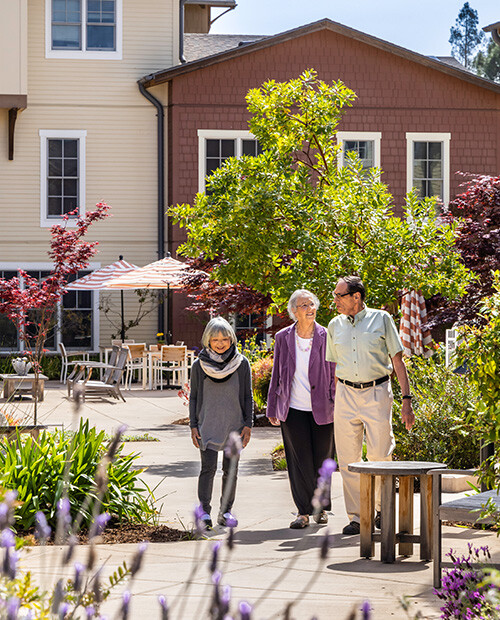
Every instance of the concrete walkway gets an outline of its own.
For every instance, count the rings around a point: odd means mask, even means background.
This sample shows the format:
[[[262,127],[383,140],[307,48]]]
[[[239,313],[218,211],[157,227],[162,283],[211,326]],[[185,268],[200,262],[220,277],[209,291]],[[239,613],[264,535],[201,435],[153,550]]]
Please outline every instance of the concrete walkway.
[[[299,620],[316,617],[320,620],[331,618],[342,620],[367,599],[373,608],[372,616],[375,620],[412,618],[419,610],[428,619],[439,618],[439,605],[432,591],[432,564],[419,561],[418,555],[407,558],[398,557],[394,564],[382,564],[378,559],[367,560],[359,558],[359,536],[347,537],[340,533],[347,520],[343,503],[340,475],[334,473],[332,487],[333,508],[328,527],[332,535],[328,559],[320,562],[319,545],[328,528],[314,524],[302,531],[289,530],[294,511],[286,472],[273,472],[269,453],[280,440],[279,428],[254,428],[251,442],[242,454],[235,511],[240,523],[235,536],[236,546],[230,554],[224,546],[221,556],[222,583],[232,585],[233,614],[238,601],[246,600],[255,605],[254,619],[281,618],[288,603],[295,600],[290,617]],[[171,424],[175,420],[187,416],[187,409],[174,391],[150,392],[134,389],[126,393],[127,403],[101,399],[87,400],[77,415],[111,434],[121,423],[128,426],[126,434],[134,435],[148,433],[160,441],[125,443],[125,450],[140,453],[139,465],[148,467],[142,478],[155,490],[162,521],[176,528],[191,527],[200,457],[191,442],[188,427]],[[161,618],[157,595],[164,594],[172,607],[171,618],[186,620],[206,618],[212,591],[208,568],[213,540],[225,539],[226,529],[218,525],[205,540],[148,545],[142,569],[132,585],[133,598],[130,617],[134,620]],[[77,424],[73,406],[58,383],[49,383],[39,414],[39,422],[73,428]],[[45,586],[63,573],[57,548],[32,548],[23,553],[23,567],[40,575]],[[465,550],[468,539],[478,545],[487,544],[494,549],[495,562],[500,560],[500,544],[494,534],[460,528],[445,528],[444,549]],[[99,559],[105,562],[104,575],[108,575],[125,560],[130,564],[136,545],[99,545]],[[118,587],[103,607],[108,618],[114,617],[124,588]],[[214,518],[220,491],[220,472],[214,490]],[[409,597],[410,609],[407,615],[399,603],[400,597]],[[84,561],[87,550],[83,547],[77,551]]]

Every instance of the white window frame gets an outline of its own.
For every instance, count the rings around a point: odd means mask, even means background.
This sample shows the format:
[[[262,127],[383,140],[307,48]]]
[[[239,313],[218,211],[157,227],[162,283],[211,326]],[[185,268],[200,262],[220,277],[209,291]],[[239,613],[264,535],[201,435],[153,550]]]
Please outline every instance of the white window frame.
[[[414,142],[441,142],[443,145],[442,156],[443,178],[443,194],[442,201],[444,206],[448,205],[450,198],[450,149],[451,133],[447,132],[436,133],[428,132],[406,132],[407,148],[407,193],[413,188],[413,156],[414,150],[413,146]]]
[[[39,130],[40,142],[40,227],[50,227],[55,224],[62,224],[66,221],[61,217],[48,217],[48,202],[47,198],[48,184],[47,178],[48,172],[48,158],[47,143],[48,139],[79,139],[78,155],[79,169],[79,216],[85,215],[85,193],[86,169],[85,164],[86,142],[87,130]],[[75,226],[77,218],[70,218],[67,224],[69,228]]]
[[[98,60],[123,60],[123,0],[116,0],[116,19],[115,23],[116,30],[115,35],[116,49],[108,51],[102,50],[86,50],[86,30],[87,0],[81,0],[84,3],[82,13],[82,50],[52,50],[52,0],[45,0],[45,57],[49,59],[75,59]]]
[[[27,272],[32,271],[52,271],[54,268],[54,264],[50,262],[30,262],[20,263],[20,261],[4,261],[0,263],[0,271],[17,271],[22,270]],[[89,352],[98,350],[100,332],[99,294],[99,291],[94,291],[92,306],[92,348]],[[101,267],[101,262],[90,262],[85,270],[93,271]],[[56,329],[55,340],[55,351],[57,352],[60,339],[60,332]],[[56,312],[59,317],[61,313],[62,305],[59,301]],[[26,344],[21,340],[19,340],[20,350],[24,350]]]
[[[273,315],[267,315],[265,325],[263,329],[264,333],[264,338],[263,342],[265,342],[268,349],[271,345],[272,337],[269,332],[273,324]],[[236,328],[237,314],[235,313],[231,313],[228,318],[228,321],[235,332],[236,336],[238,335],[237,326]]]
[[[198,168],[199,172],[198,183],[198,191],[202,193],[205,191],[206,167],[206,153],[205,144],[207,139],[231,139],[236,140],[235,157],[241,157],[242,153],[242,141],[246,139],[253,140],[258,139],[251,132],[243,130],[200,130],[197,131],[198,137]]]
[[[338,154],[338,168],[343,167],[344,150],[343,147],[344,142],[349,141],[374,141],[374,168],[381,168],[381,144],[382,132],[343,131],[339,131],[337,134],[337,142],[340,147]]]

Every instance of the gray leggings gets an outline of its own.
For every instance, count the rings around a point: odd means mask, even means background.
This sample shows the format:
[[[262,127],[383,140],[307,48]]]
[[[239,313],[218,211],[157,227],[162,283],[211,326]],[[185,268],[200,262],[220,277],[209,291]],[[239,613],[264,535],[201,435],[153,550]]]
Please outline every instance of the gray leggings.
[[[201,469],[198,481],[198,497],[203,509],[207,514],[211,514],[211,501],[215,474],[217,469],[218,451],[208,449],[200,450],[201,462]],[[230,511],[233,505],[235,497],[238,467],[239,457],[236,457],[232,460],[227,457],[223,454],[222,469],[223,469],[222,488],[220,511],[221,514]]]

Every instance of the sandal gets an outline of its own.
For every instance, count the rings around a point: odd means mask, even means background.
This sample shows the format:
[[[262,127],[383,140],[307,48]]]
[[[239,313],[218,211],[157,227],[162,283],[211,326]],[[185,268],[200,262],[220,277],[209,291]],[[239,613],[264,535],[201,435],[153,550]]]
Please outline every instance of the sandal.
[[[302,529],[308,526],[309,524],[309,515],[301,515],[299,514],[294,521],[291,522],[289,527],[292,529]]]
[[[327,524],[328,522],[328,516],[325,510],[321,510],[321,511],[315,514],[314,515],[314,521],[318,524]]]

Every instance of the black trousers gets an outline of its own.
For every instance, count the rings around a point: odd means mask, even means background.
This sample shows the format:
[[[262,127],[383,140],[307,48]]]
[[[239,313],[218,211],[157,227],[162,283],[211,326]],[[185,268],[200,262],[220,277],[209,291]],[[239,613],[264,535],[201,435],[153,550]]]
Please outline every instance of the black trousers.
[[[210,515],[211,511],[211,502],[213,487],[213,483],[217,468],[218,451],[210,449],[200,450],[201,462],[201,469],[198,481],[198,497],[204,511]],[[220,512],[222,514],[231,510],[235,497],[238,467],[239,457],[236,457],[231,460],[223,454],[222,468],[223,470],[221,499]]]
[[[318,471],[324,460],[333,456],[333,423],[325,425],[318,425],[315,421],[311,411],[307,412],[290,408],[285,422],[281,422],[281,427],[292,495],[299,514],[308,515],[313,513],[311,502],[317,485]],[[323,508],[327,510],[331,510],[331,502]]]

